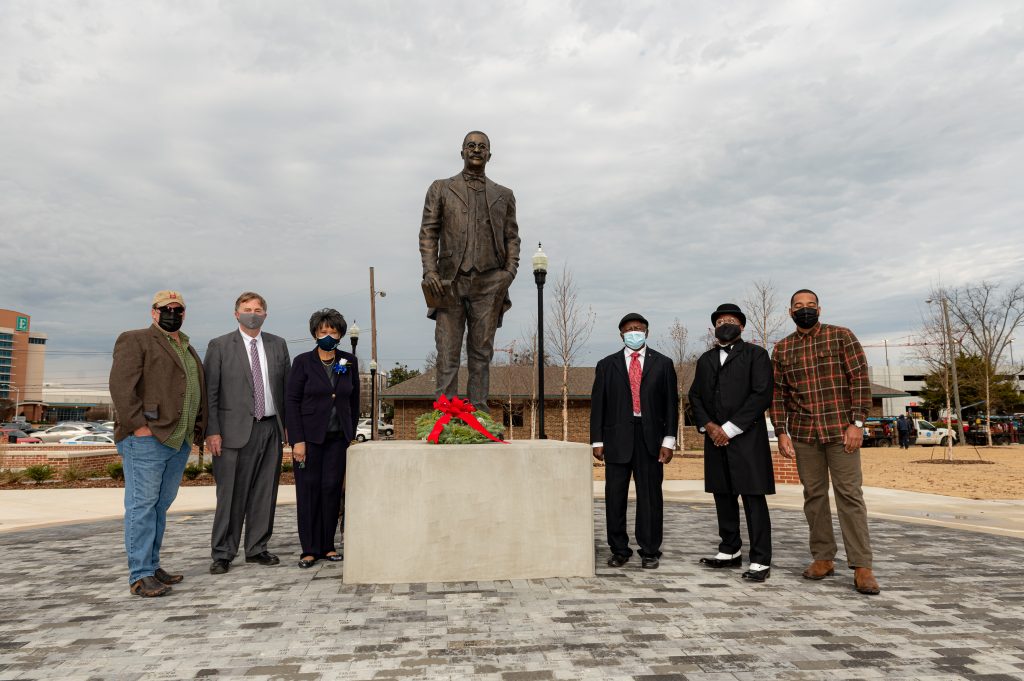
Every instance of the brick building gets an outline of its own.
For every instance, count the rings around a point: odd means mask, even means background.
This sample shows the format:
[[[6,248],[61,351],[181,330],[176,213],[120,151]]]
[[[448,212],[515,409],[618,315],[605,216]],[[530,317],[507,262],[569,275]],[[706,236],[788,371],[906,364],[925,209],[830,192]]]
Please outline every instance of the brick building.
[[[12,310],[0,309],[0,399],[11,400],[9,416],[25,416],[28,421],[37,421],[42,418],[44,406],[42,393],[47,335],[31,331],[31,315]]]

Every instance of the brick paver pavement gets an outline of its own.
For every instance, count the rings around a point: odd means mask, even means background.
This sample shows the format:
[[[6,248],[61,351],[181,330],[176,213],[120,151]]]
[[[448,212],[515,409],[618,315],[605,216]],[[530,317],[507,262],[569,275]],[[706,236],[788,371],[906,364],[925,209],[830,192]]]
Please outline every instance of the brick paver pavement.
[[[623,569],[606,568],[601,503],[594,519],[599,560],[596,578],[358,586],[342,584],[342,564],[319,563],[313,570],[298,570],[293,506],[280,509],[271,549],[283,557],[282,565],[269,568],[237,562],[226,576],[207,574],[211,513],[171,517],[163,556],[165,567],[186,572],[186,579],[168,598],[144,599],[128,595],[120,522],[106,522],[0,535],[0,679],[472,679],[519,681],[554,679],[1024,679],[1024,541],[942,528],[871,520],[877,572],[884,590],[879,597],[853,593],[851,572],[843,567],[834,578],[812,583],[799,577],[807,560],[805,520],[799,512],[774,510],[775,560],[771,578],[764,586],[741,582],[738,570],[713,571],[697,565],[699,556],[714,554],[716,543],[713,506],[670,503],[666,506],[665,556],[658,571],[641,570],[635,558]]]

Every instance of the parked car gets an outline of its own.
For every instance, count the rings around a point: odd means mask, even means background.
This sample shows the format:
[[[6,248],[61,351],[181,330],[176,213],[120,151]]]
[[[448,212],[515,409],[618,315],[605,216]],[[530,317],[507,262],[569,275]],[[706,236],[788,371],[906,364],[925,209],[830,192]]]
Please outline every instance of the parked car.
[[[43,442],[39,438],[31,436],[25,431],[15,428],[2,427],[0,430],[0,441],[16,444],[30,444]]]
[[[87,434],[92,432],[92,428],[80,425],[66,424],[68,425],[56,425],[34,434],[37,437],[43,442],[52,443],[56,443],[63,439],[72,437],[76,435]]]
[[[358,421],[356,438],[360,443],[371,438],[371,422],[370,418],[363,418]],[[390,437],[394,435],[394,429],[393,425],[386,424],[382,421],[378,421],[378,435],[381,437]]]
[[[103,433],[92,432],[73,436],[60,440],[60,444],[73,445],[106,445],[115,446],[115,439],[110,435]]]
[[[9,422],[0,424],[0,428],[7,428],[20,430],[31,435],[32,434],[41,430],[42,429],[37,428],[26,422],[14,421],[16,422]]]

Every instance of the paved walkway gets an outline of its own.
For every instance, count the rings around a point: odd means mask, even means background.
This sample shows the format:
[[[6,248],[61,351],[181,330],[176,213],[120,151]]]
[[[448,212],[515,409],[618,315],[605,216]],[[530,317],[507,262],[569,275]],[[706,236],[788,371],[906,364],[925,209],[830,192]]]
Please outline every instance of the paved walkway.
[[[775,560],[771,579],[764,585],[745,584],[734,570],[715,571],[698,566],[697,558],[715,550],[714,507],[688,500],[666,504],[665,554],[660,570],[643,571],[634,559],[623,570],[604,567],[602,503],[595,509],[595,540],[600,558],[596,578],[346,587],[341,581],[343,565],[321,563],[305,572],[291,565],[298,555],[293,505],[280,507],[273,547],[285,564],[269,568],[237,563],[227,576],[208,575],[210,511],[175,514],[169,522],[163,557],[165,567],[186,573],[186,580],[164,599],[147,600],[128,595],[120,521],[109,521],[0,533],[0,679],[357,679],[479,679],[513,681],[556,679],[729,679],[1024,679],[1024,540],[927,525],[873,518],[871,528],[883,595],[868,598],[852,592],[849,570],[817,583],[799,578],[806,557],[806,527],[800,511],[774,507]]]
[[[868,487],[864,492],[871,517],[905,521],[999,534],[1011,537],[1024,538],[1024,500],[974,500],[938,495]],[[103,489],[64,489],[0,490],[0,533],[63,524],[119,518],[123,517],[123,488]],[[171,509],[171,513],[196,512],[215,509],[215,488],[211,486],[182,487]],[[712,503],[709,495],[704,492],[703,481],[665,481],[664,496],[669,500],[703,504]],[[802,509],[802,493],[800,485],[778,485],[778,493],[768,498],[771,509]],[[279,496],[279,505],[295,504],[294,486],[282,486]],[[595,497],[603,496],[603,482],[594,482]]]

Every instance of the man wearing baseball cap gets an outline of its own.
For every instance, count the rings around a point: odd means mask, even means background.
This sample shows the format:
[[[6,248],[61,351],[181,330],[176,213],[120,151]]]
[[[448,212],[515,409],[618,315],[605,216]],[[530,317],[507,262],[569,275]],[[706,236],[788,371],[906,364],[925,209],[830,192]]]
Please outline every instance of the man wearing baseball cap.
[[[605,463],[606,476],[605,491],[607,540],[612,553],[607,562],[610,567],[623,567],[632,554],[627,529],[626,513],[629,483],[632,476],[636,490],[636,513],[635,538],[639,548],[642,568],[656,569],[659,565],[663,532],[663,505],[662,486],[665,464],[672,459],[678,424],[678,393],[676,372],[671,359],[646,346],[649,324],[641,314],[631,313],[623,316],[618,328],[625,347],[604,358],[597,364],[592,392],[591,415],[591,439],[594,458]]]
[[[115,438],[117,449],[123,460],[125,483],[125,544],[128,557],[130,593],[145,597],[163,596],[171,590],[171,585],[183,581],[183,575],[169,573],[160,566],[160,552],[168,509],[174,500],[193,444],[201,442],[205,431],[206,403],[203,366],[187,335],[180,331],[185,315],[185,303],[180,292],[166,290],[155,293],[151,309],[152,326],[122,333],[115,343],[109,386],[116,413]]]

